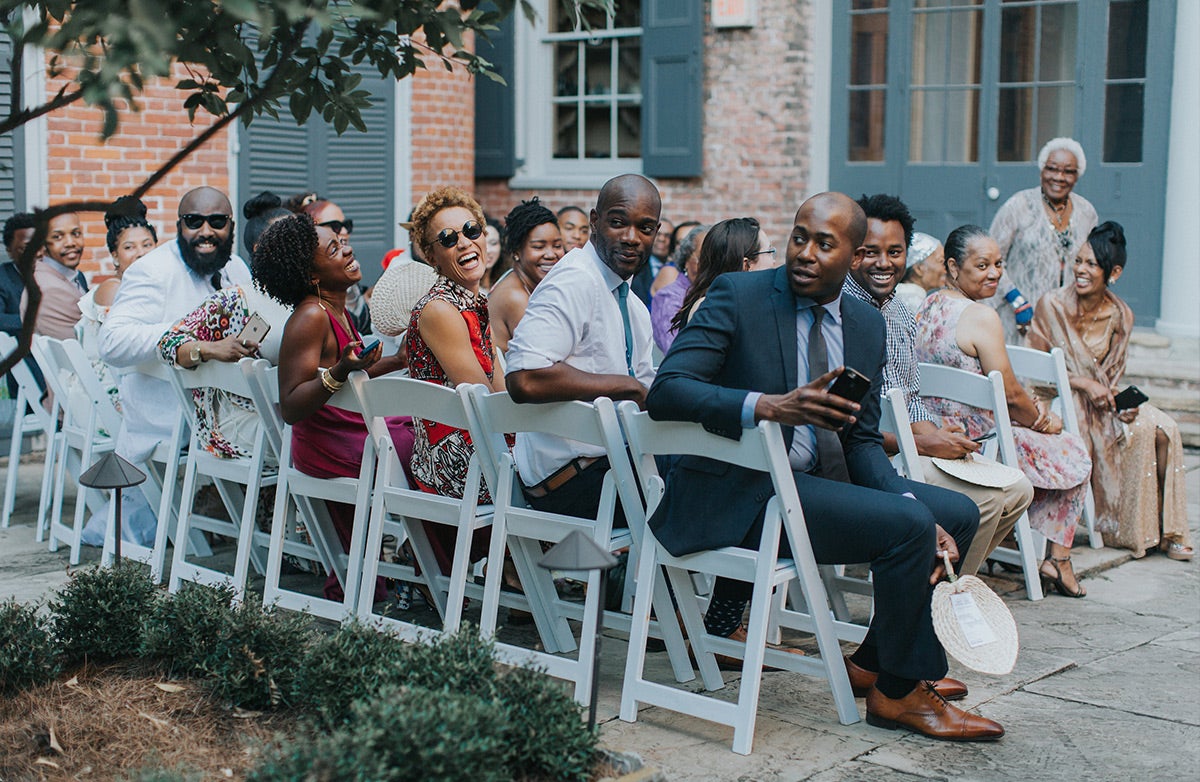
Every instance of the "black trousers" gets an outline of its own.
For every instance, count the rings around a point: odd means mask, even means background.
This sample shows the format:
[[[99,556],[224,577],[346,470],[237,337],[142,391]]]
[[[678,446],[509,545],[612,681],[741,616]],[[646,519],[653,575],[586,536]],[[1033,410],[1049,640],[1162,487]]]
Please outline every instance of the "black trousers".
[[[598,510],[605,475],[609,469],[609,459],[603,455],[563,485],[541,497],[535,497],[529,494],[527,489],[522,485],[522,492],[532,508],[541,511],[583,518],[594,519]],[[618,499],[614,512],[613,528],[623,528],[628,525],[622,506]]]
[[[966,554],[979,522],[978,506],[967,497],[956,492],[911,481],[903,481],[915,498],[824,479],[805,473],[793,472],[814,557],[819,564],[852,564],[869,562],[873,576],[875,614],[863,644],[877,648],[881,669],[901,678],[938,680],[947,674],[946,656],[932,626],[930,606],[933,587],[929,582],[936,556],[936,523],[955,539],[961,557]],[[714,586],[714,599],[748,600],[753,589],[749,583],[719,578]],[[741,545],[750,548],[758,548],[763,522],[761,517]],[[791,556],[786,538],[781,540],[781,556]]]

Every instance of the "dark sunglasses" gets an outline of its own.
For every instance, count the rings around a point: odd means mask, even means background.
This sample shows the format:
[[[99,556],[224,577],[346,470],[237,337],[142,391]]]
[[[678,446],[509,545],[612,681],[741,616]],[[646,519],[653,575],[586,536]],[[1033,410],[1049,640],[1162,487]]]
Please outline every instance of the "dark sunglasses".
[[[353,233],[353,219],[347,219],[343,221],[333,220],[322,222],[317,225],[328,228],[336,234],[340,234],[343,229],[348,233]]]
[[[199,214],[185,214],[180,216],[180,221],[190,230],[199,230],[206,221],[214,230],[220,231],[227,226],[231,219],[229,215],[216,213],[207,215]]]
[[[437,240],[443,247],[448,248],[454,247],[458,243],[459,237],[459,231],[447,227],[438,233]],[[473,240],[477,239],[483,234],[483,227],[477,222],[472,220],[464,223],[461,231],[468,239]]]

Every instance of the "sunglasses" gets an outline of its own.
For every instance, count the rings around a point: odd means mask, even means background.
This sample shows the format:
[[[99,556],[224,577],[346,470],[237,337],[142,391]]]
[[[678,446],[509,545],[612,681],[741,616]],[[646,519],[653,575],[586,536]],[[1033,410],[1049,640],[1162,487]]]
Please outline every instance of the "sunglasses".
[[[216,213],[207,215],[199,214],[185,214],[180,216],[180,221],[190,230],[198,230],[207,222],[213,229],[219,231],[225,228],[229,223],[232,218],[228,215]]]
[[[336,234],[340,234],[343,229],[348,233],[353,233],[353,219],[347,219],[343,221],[333,220],[322,222],[317,225],[328,228]]]
[[[454,247],[458,243],[459,237],[459,231],[450,228],[446,228],[439,232],[436,238],[439,244],[446,248]],[[465,222],[460,232],[471,240],[479,239],[483,232],[483,227],[477,222],[472,220]]]

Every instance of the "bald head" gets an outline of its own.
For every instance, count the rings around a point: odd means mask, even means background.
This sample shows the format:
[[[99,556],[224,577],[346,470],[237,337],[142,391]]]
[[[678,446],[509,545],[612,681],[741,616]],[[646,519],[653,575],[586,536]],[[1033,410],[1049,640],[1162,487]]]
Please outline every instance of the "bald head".
[[[794,294],[824,304],[834,300],[840,292],[845,278],[854,262],[862,257],[862,246],[867,230],[867,220],[861,207],[846,195],[834,192],[825,192],[812,197],[805,201],[797,211],[787,250],[787,262],[789,282]]]
[[[207,186],[203,186],[187,192],[180,201],[178,209],[178,215],[193,214],[211,214],[218,213],[232,216],[232,206],[226,195],[217,189]]]
[[[598,255],[611,270],[624,280],[628,280],[647,262],[659,226],[661,210],[661,198],[656,187],[647,178],[634,174],[627,174],[609,180],[600,191],[596,206],[590,213],[591,242]]]
[[[845,225],[849,241],[856,247],[862,245],[867,233],[868,225],[866,214],[859,204],[853,199],[843,193],[832,191],[828,191],[813,196],[805,202],[821,209],[825,213],[833,215],[843,215],[846,221]]]

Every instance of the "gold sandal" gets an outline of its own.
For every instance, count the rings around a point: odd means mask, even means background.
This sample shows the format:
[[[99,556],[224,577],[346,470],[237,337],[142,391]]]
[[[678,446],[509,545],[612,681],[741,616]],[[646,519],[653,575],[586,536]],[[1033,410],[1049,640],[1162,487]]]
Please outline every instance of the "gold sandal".
[[[1043,591],[1048,593],[1051,585],[1063,596],[1074,598],[1082,598],[1086,596],[1087,592],[1078,579],[1076,574],[1076,590],[1070,590],[1064,582],[1062,572],[1058,563],[1071,563],[1070,556],[1063,558],[1049,557],[1042,563],[1043,567],[1048,564],[1054,569],[1054,575],[1047,574],[1041,566],[1038,571],[1042,581]]]

